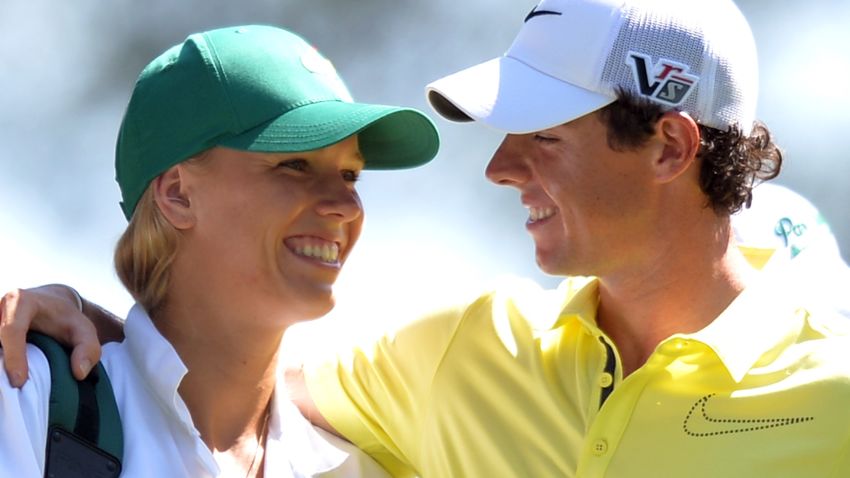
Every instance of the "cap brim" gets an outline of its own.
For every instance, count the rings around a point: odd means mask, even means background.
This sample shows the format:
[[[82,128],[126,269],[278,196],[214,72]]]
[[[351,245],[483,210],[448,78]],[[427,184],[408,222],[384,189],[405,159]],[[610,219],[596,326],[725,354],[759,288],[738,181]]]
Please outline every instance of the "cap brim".
[[[615,101],[615,97],[602,95],[546,75],[511,57],[503,56],[466,69],[433,82],[426,87],[427,99],[434,110],[447,119],[453,121],[478,121],[506,133],[521,134],[544,130],[576,119]]]
[[[439,137],[433,122],[424,114],[414,109],[388,106],[337,101],[324,101],[299,107],[236,136],[224,139],[218,143],[223,146],[249,151],[278,152],[299,152],[324,148],[355,134],[359,135],[358,140],[361,153],[366,161],[365,169],[396,169],[411,168],[427,163],[436,156],[439,148]]]

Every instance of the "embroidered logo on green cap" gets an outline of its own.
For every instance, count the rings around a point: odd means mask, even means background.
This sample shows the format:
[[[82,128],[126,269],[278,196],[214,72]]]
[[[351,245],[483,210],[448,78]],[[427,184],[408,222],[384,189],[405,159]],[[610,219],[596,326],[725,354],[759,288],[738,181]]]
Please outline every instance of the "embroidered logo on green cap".
[[[301,55],[301,63],[310,72],[318,74],[332,75],[336,75],[336,71],[331,61],[324,57],[314,48],[311,48]]]

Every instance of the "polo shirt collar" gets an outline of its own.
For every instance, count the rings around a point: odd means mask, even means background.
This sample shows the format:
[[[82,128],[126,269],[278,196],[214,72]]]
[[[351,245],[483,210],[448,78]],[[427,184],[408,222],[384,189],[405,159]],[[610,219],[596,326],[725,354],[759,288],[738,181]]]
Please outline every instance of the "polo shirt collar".
[[[693,334],[676,334],[663,341],[659,346],[671,340],[682,339],[698,341],[712,349],[735,381],[739,383],[764,353],[783,343],[790,343],[796,336],[806,318],[806,311],[797,307],[799,294],[794,291],[793,281],[786,281],[780,272],[766,266],[764,272],[755,272],[752,283],[716,318],[707,326]],[[599,299],[598,278],[578,278],[566,279],[559,287],[559,292],[565,301],[557,321],[553,324],[553,328],[561,326],[570,320],[578,320],[588,332],[595,336],[606,336],[596,323]]]
[[[496,287],[494,303],[501,305],[492,312],[497,316],[503,315],[506,310],[516,310],[534,330],[542,331],[555,329],[563,325],[566,321],[576,318],[584,323],[591,330],[598,330],[594,322],[598,301],[598,279],[591,277],[573,276],[562,281],[556,289],[545,289],[536,282],[529,279],[507,276],[501,278]],[[507,305],[507,309],[500,306]]]
[[[175,416],[185,426],[194,431],[194,426],[188,409],[178,393],[178,387],[188,370],[173,347],[159,332],[146,312],[139,304],[135,304],[130,311],[124,325],[125,338],[124,342],[128,348],[131,359],[162,408]]]
[[[131,308],[124,325],[125,339],[123,343],[127,348],[129,356],[145,385],[158,404],[163,413],[173,419],[193,441],[197,459],[212,476],[217,476],[220,470],[210,450],[202,440],[195,426],[188,408],[178,392],[178,387],[188,370],[171,343],[164,338],[156,328],[151,319],[141,305],[136,304]]]
[[[740,382],[764,353],[783,344],[789,344],[795,339],[806,319],[806,312],[798,306],[797,296],[790,282],[784,281],[781,274],[762,272],[757,274],[752,283],[715,319],[707,326],[695,333],[679,335],[678,337],[702,342],[713,350],[736,382]]]
[[[560,315],[552,328],[560,327],[570,320],[577,320],[589,331],[596,336],[604,335],[597,325],[596,318],[599,302],[599,294],[598,290],[599,282],[597,278],[589,277],[571,277],[560,284],[558,288],[559,294],[567,299],[562,303]]]
[[[268,476],[289,476],[281,470],[292,470],[296,477],[308,477],[338,468],[348,458],[349,454],[333,445],[329,440],[333,440],[314,428],[288,399],[283,386],[284,382],[281,377],[277,383],[278,390],[272,395],[272,406],[267,440],[266,467]],[[162,408],[182,424],[188,433],[200,439],[199,434],[193,423],[190,412],[178,392],[178,387],[188,371],[175,349],[159,332],[148,315],[140,305],[136,303],[130,311],[124,325],[125,337],[124,343],[128,349],[131,359]],[[199,449],[200,456],[209,470],[217,470],[212,474],[217,474],[218,467],[211,455]],[[198,445],[209,451],[202,442]]]

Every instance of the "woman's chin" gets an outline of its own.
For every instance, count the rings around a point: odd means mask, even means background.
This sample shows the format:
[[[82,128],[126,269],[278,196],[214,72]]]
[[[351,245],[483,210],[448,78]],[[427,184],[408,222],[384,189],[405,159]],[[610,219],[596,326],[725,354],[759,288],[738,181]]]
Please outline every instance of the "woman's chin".
[[[304,301],[301,305],[301,312],[300,317],[296,318],[295,322],[306,322],[318,319],[326,315],[332,311],[336,303],[335,297],[331,294],[329,294],[325,297],[319,298],[318,297],[308,301]]]

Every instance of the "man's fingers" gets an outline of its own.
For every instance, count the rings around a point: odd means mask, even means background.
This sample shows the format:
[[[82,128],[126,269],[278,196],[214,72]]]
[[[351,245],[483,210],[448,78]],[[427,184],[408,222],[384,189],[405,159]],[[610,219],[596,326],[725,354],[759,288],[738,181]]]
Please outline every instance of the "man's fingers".
[[[91,369],[100,359],[101,349],[98,339],[97,331],[93,324],[81,313],[74,309],[54,314],[52,319],[48,319],[38,316],[32,322],[32,329],[54,338],[64,345],[72,348],[71,361],[72,374],[81,381],[87,376]]]
[[[73,347],[71,358],[71,364],[73,376],[79,380],[84,379],[89,373],[95,364],[100,360],[101,352],[101,347],[99,343],[97,332],[93,324],[87,320],[79,320],[75,319],[69,323],[69,340]]]
[[[71,360],[72,374],[79,379],[84,379],[100,358],[100,348],[97,332],[93,324],[78,311],[75,304],[67,305],[67,299],[36,289],[35,291],[15,290],[6,293],[0,300],[0,343],[3,347],[4,365],[11,386],[22,387],[28,377],[28,367],[26,357],[26,336],[28,330],[35,330],[54,338],[73,349]]]
[[[4,367],[10,384],[14,387],[22,388],[28,377],[28,367],[26,357],[26,335],[33,317],[33,310],[28,306],[25,301],[21,301],[22,291],[17,289],[5,294],[0,302],[0,344],[3,348]]]

